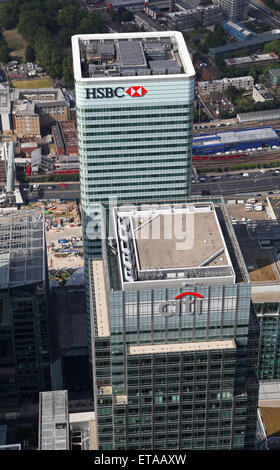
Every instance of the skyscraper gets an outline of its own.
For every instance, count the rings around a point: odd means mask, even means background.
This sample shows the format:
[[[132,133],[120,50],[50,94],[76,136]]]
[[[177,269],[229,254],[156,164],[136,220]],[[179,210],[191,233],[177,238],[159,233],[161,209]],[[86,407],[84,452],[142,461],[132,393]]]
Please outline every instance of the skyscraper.
[[[48,347],[48,327],[46,307],[46,285],[47,281],[45,257],[44,217],[43,212],[36,210],[23,210],[2,215],[0,230],[0,353],[0,412],[1,418],[8,418],[9,413],[21,413],[21,406],[38,401],[38,392],[50,388],[50,367]]]
[[[191,198],[188,203],[114,207],[111,215],[114,226],[114,236],[110,241],[103,240],[103,259],[92,259],[90,265],[91,281],[94,390],[99,450],[141,449],[254,449],[255,443],[258,393],[257,364],[259,327],[250,297],[251,289],[249,277],[223,201],[217,198],[215,203],[208,200],[201,201]]]
[[[169,32],[161,32],[89,35],[77,35],[72,38],[80,167],[80,181],[84,236],[85,278],[88,304],[88,271],[90,258],[101,256],[101,230],[102,208],[106,209],[111,201],[117,199],[118,203],[140,201],[174,200],[190,195],[190,177],[194,87],[194,69],[182,33]]]
[[[247,0],[219,0],[219,2],[223,10],[224,17],[228,20],[237,21],[243,21],[247,19],[248,17],[248,13],[249,1]]]

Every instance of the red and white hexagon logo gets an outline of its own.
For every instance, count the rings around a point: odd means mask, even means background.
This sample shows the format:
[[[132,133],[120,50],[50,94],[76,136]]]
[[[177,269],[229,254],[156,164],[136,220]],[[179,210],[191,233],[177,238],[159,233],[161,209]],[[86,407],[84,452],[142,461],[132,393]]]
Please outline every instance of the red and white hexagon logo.
[[[140,97],[144,95],[147,91],[144,87],[140,86],[134,86],[127,89],[126,92],[130,97]]]

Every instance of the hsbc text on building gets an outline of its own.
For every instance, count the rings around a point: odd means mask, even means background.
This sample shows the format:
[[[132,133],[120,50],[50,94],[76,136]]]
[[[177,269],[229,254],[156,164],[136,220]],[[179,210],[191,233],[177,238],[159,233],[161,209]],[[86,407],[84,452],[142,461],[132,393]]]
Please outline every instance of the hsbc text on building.
[[[140,86],[134,86],[127,89],[123,87],[109,88],[111,87],[101,88],[86,88],[86,99],[90,99],[111,98],[115,98],[113,97],[121,98],[125,97],[125,94],[127,94],[131,97],[140,97],[144,95],[147,91],[144,87]]]

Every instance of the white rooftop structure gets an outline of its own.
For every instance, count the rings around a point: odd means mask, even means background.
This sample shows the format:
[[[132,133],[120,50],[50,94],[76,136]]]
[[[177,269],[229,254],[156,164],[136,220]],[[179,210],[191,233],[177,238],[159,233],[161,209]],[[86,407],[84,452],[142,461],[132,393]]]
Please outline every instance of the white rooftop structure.
[[[39,445],[38,443],[39,450],[69,450],[69,425],[68,402],[68,394],[67,390],[57,390],[59,391],[40,392],[39,397]]]
[[[165,282],[174,286],[181,285],[184,281],[190,284],[216,282],[235,283],[235,274],[232,263],[216,212],[213,202],[203,204],[199,203],[179,205],[144,206],[139,209],[126,207],[114,209],[115,236],[118,248],[118,260],[120,276],[123,289],[131,289],[144,288],[147,282],[150,287],[163,286]]]
[[[164,32],[151,32],[106,34],[106,36],[98,34],[84,35],[76,35],[72,37],[72,45],[74,64],[74,72],[75,80],[81,84],[89,82],[94,82],[106,79],[111,82],[122,80],[126,81],[128,76],[133,80],[140,76],[148,79],[151,74],[154,80],[157,76],[174,79],[174,76],[181,75],[192,78],[195,74],[191,59],[182,34],[178,32],[170,31]]]

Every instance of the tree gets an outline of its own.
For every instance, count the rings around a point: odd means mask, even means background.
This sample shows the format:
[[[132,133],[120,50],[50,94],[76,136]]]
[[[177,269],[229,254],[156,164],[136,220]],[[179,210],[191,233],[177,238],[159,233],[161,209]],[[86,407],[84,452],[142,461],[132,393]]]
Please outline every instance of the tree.
[[[63,59],[62,66],[64,81],[66,87],[70,89],[72,89],[74,85],[73,71],[72,64],[72,56],[70,55]]]
[[[69,47],[71,42],[71,37],[73,34],[73,33],[70,29],[66,28],[63,28],[59,31],[58,36],[59,42],[60,42],[62,46]]]
[[[6,45],[1,45],[0,48],[0,62],[4,63],[4,64],[8,62],[9,62],[9,53],[8,49]]]
[[[127,22],[133,20],[133,14],[129,11],[123,7],[120,7],[117,12],[117,15],[120,17],[121,21]]]
[[[27,46],[25,50],[25,56],[26,62],[34,62],[35,60],[35,52],[32,46],[28,45]]]
[[[76,34],[97,33],[99,33],[104,32],[105,26],[104,21],[101,16],[97,13],[91,13],[87,18],[83,18],[80,22],[76,30]]]
[[[58,14],[57,17],[57,23],[59,27],[75,30],[79,25],[82,19],[86,17],[86,15],[85,11],[81,9],[78,5],[71,5],[69,6],[61,9]]]
[[[9,1],[11,2],[3,4],[0,7],[0,26],[5,29],[10,29],[14,28],[17,24],[18,22],[19,10],[16,4],[17,3],[13,1]]]
[[[279,56],[280,56],[280,40],[274,40],[276,41],[272,41],[265,44],[264,48],[264,52],[266,53],[270,53],[270,52],[274,53]]]

